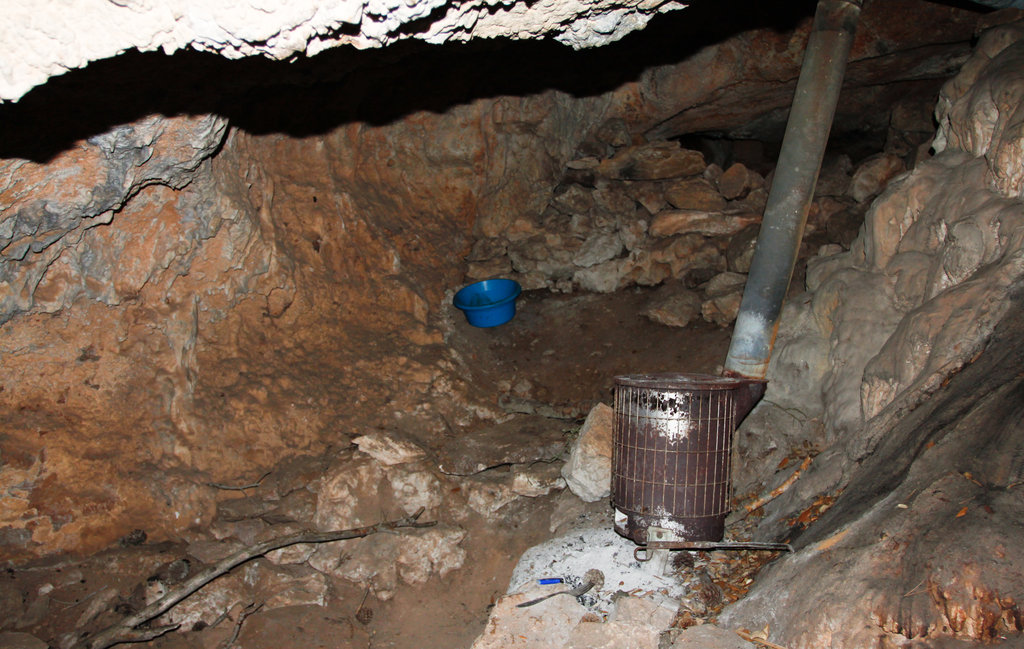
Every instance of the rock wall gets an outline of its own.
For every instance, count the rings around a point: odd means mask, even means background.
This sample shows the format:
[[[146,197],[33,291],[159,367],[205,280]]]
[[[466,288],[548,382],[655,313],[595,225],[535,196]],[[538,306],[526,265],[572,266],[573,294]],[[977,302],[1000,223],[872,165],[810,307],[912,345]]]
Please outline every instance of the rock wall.
[[[808,272],[808,292],[786,306],[765,400],[739,433],[739,444],[748,487],[774,487],[793,472],[783,457],[801,447],[815,457],[808,471],[783,495],[765,507],[761,534],[793,536],[800,551],[778,562],[747,598],[724,613],[723,624],[772,629],[771,640],[792,647],[893,645],[942,638],[982,641],[1020,632],[1020,611],[1013,592],[1019,588],[1019,525],[1022,495],[1021,360],[1022,288],[1024,284],[1024,211],[1017,179],[1024,167],[1020,142],[1022,30],[1019,23],[987,31],[961,73],[944,86],[937,107],[936,156],[895,181],[870,207],[861,235],[848,253],[814,259]]]
[[[4,161],[4,280],[0,406],[3,410],[3,553],[10,558],[63,549],[95,550],[136,526],[156,537],[209,519],[216,504],[206,482],[233,482],[279,460],[282,454],[346,444],[366,426],[411,427],[420,437],[488,411],[468,407],[469,391],[444,347],[438,319],[445,292],[461,281],[462,266],[448,262],[466,254],[476,214],[493,210],[527,210],[536,196],[522,188],[547,185],[585,127],[592,102],[567,102],[551,92],[533,97],[482,100],[439,114],[422,112],[388,126],[344,125],[321,137],[256,136],[230,127],[218,116],[147,118],[83,142],[45,166],[17,159]]]

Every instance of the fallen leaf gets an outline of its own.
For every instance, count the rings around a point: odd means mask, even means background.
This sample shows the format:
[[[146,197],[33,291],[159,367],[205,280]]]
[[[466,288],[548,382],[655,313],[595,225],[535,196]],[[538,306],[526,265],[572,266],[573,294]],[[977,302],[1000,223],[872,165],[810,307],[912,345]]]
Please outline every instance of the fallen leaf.
[[[994,514],[994,510],[988,505],[984,505],[983,508],[988,514]]]
[[[956,518],[962,517],[963,516],[967,514],[968,508],[969,507],[965,506],[957,513]]]
[[[768,623],[762,629],[754,633],[750,634],[752,638],[763,640],[767,640],[769,636],[770,632],[770,627]]]

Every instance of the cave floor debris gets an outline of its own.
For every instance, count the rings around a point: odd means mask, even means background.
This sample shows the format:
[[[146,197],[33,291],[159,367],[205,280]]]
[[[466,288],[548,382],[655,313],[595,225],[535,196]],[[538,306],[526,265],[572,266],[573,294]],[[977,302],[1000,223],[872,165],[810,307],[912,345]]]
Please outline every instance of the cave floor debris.
[[[229,645],[246,648],[379,647],[430,649],[469,647],[483,630],[491,608],[506,592],[512,571],[523,552],[581,520],[608,517],[607,501],[585,504],[567,491],[537,489],[536,495],[498,493],[518,467],[559,465],[551,431],[538,439],[540,455],[517,457],[474,476],[449,475],[440,468],[441,453],[404,460],[399,469],[377,462],[377,480],[408,481],[417,496],[418,479],[437,479],[438,494],[462,504],[438,507],[441,529],[466,531],[457,548],[466,555],[458,569],[424,572],[410,584],[398,579],[393,589],[369,578],[361,582],[319,572],[299,556],[254,559],[185,600],[193,612],[179,611],[191,624],[150,641],[147,646],[174,649],[181,647],[223,648]],[[615,374],[660,371],[715,372],[728,345],[728,331],[705,322],[674,329],[639,316],[652,289],[633,289],[605,295],[554,295],[543,291],[522,296],[516,319],[496,329],[474,329],[463,321],[453,321],[448,341],[451,347],[472,360],[477,388],[492,391],[506,412],[571,430],[596,402],[609,402]],[[216,529],[198,530],[179,542],[148,543],[141,532],[126,536],[121,544],[89,557],[58,556],[6,571],[0,583],[1,632],[28,632],[55,647],[70,646],[77,629],[95,631],[149,602],[186,559],[194,571],[216,558],[217,548],[229,552],[242,536],[294,530],[304,517],[309,522],[316,504],[303,488],[289,492],[285,483],[299,484],[324,471],[332,461],[342,474],[377,461],[352,446],[329,457],[296,458],[236,491],[223,491]],[[387,562],[397,546],[421,543],[412,533],[393,542],[366,545],[361,552]],[[380,520],[397,515],[410,502],[379,499]],[[339,554],[338,563],[364,561],[355,552]]]

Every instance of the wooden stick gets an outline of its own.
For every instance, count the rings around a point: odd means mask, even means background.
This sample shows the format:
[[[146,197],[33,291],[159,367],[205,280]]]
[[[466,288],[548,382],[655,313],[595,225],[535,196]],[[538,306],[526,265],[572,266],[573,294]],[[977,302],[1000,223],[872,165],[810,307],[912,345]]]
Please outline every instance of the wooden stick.
[[[275,539],[267,540],[239,550],[188,579],[142,610],[105,629],[86,641],[84,645],[88,649],[104,649],[125,642],[138,642],[137,636],[151,631],[135,631],[136,627],[162,614],[213,580],[239,565],[273,550],[301,543],[322,543],[368,536],[380,532],[409,527],[419,528],[434,526],[436,522],[419,523],[418,519],[426,508],[422,507],[410,516],[365,527],[329,532],[301,532]],[[161,634],[173,630],[167,626]],[[76,646],[83,646],[80,641]]]
[[[811,462],[811,457],[805,458],[800,467],[795,470],[783,483],[766,495],[745,506],[747,513],[750,513],[775,499],[787,490],[797,479],[802,472],[808,467]]]
[[[178,623],[169,625],[147,629],[131,629],[126,631],[119,642],[130,643],[134,643],[147,642],[179,628],[181,624]]]
[[[229,649],[233,646],[239,635],[242,626],[245,622],[246,618],[260,610],[263,606],[265,602],[260,602],[259,604],[251,603],[241,610],[235,623],[233,631],[229,639],[222,645],[223,649]]]
[[[208,486],[223,490],[245,491],[245,490],[259,487],[261,483],[271,472],[268,471],[259,478],[256,482],[245,485],[230,485],[210,482],[206,483]]]

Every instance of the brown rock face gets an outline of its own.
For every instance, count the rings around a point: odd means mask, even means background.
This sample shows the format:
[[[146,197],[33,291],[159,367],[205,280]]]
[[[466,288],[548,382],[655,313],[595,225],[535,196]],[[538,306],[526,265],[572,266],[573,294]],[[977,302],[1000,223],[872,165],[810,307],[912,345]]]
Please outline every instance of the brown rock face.
[[[715,12],[714,4],[689,14],[698,30],[678,33],[696,52],[680,63],[649,69],[640,83],[624,87],[616,94],[632,127],[656,139],[698,132],[723,132],[741,138],[774,130],[781,138],[810,27],[813,2],[800,7],[793,2],[792,12],[784,18],[778,14],[781,6],[743,7],[751,22],[791,21],[795,30],[752,29],[729,39],[707,42],[707,24],[698,19],[699,11]],[[953,75],[970,52],[970,42],[978,20],[977,14],[962,9],[912,0],[894,0],[886,2],[867,2],[861,15],[836,119],[843,123],[868,125],[876,107],[894,103],[907,93],[908,86],[893,82],[897,80],[926,85],[934,91],[943,78]],[[917,25],[929,25],[931,29],[918,31]],[[937,42],[959,45],[935,47]],[[757,117],[750,115],[755,104]]]
[[[725,170],[717,181],[718,188],[724,198],[731,200],[744,198],[752,189],[762,187],[764,183],[762,178],[741,163],[735,163]]]
[[[727,205],[726,197],[714,188],[711,183],[703,178],[696,178],[675,183],[667,189],[665,195],[668,202],[674,207],[681,209],[713,211],[720,211],[725,209]]]
[[[467,418],[458,395],[466,390],[443,350],[439,321],[445,291],[459,283],[474,224],[485,230],[535,200],[518,183],[536,184],[549,174],[544,145],[525,149],[501,123],[533,123],[538,132],[579,129],[575,106],[561,112],[551,98],[484,102],[442,115],[422,113],[387,127],[343,126],[321,137],[254,136],[236,129],[225,139],[225,120],[208,117],[145,120],[84,143],[45,166],[8,159],[2,214],[6,239],[4,317],[0,338],[4,460],[3,484],[24,496],[5,503],[0,516],[4,554],[13,558],[62,549],[90,550],[106,545],[133,528],[145,528],[152,539],[209,520],[218,494],[205,483],[245,483],[284,454],[346,444],[368,422],[411,429],[421,437],[446,426],[427,395],[441,389],[452,422]],[[521,161],[514,170],[486,163],[512,155]]]
[[[0,215],[4,222],[0,234],[0,249],[3,255],[3,278],[9,289],[0,297],[0,323],[29,310],[54,312],[71,304],[79,296],[116,304],[133,291],[148,272],[142,264],[171,262],[149,258],[142,250],[138,262],[133,262],[120,286],[92,284],[82,281],[83,276],[110,275],[118,256],[123,256],[126,240],[122,239],[113,251],[102,245],[103,255],[82,255],[76,249],[89,229],[110,223],[117,211],[149,185],[159,184],[178,189],[190,184],[202,162],[211,156],[224,139],[228,121],[212,116],[168,120],[154,115],[131,125],[119,127],[77,145],[46,164],[17,159],[0,160],[0,173],[4,188],[0,193]],[[181,232],[166,232],[170,239],[184,238]],[[66,281],[75,275],[79,281]]]

